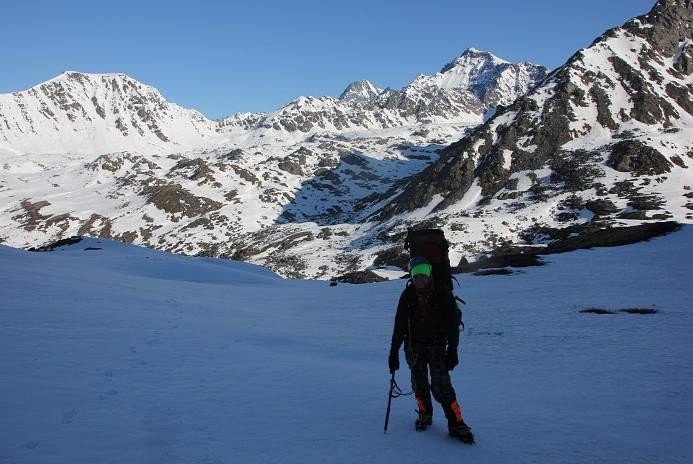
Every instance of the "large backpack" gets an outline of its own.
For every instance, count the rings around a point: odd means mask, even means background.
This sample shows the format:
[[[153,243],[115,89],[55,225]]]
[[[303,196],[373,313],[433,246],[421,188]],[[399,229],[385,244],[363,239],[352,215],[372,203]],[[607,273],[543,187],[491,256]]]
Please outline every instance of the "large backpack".
[[[457,280],[452,276],[452,272],[448,252],[449,247],[443,231],[439,229],[429,229],[413,230],[409,229],[403,247],[409,251],[410,257],[421,256],[426,258],[432,264],[432,276],[434,280],[437,291],[440,297],[449,299],[454,306],[458,308],[460,324],[463,328],[462,313],[456,302],[458,301],[464,304],[464,301],[458,297],[453,292],[453,281]]]

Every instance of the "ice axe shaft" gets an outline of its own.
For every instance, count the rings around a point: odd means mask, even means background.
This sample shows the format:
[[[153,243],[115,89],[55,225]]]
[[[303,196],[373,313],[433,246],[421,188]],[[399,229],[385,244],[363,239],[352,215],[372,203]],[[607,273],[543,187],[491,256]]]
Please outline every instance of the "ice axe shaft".
[[[384,429],[384,433],[386,433],[388,428],[389,420],[391,409],[392,400],[396,395],[394,394],[396,389],[398,388],[395,380],[395,376],[394,372],[391,373],[390,386],[388,396],[388,401],[385,420]]]

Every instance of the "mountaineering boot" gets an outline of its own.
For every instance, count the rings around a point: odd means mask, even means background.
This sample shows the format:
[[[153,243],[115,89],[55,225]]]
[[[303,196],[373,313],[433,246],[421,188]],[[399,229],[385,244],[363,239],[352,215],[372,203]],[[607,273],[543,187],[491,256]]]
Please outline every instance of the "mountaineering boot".
[[[418,416],[415,423],[415,429],[418,431],[425,431],[428,427],[432,425],[432,415],[426,412],[418,411]]]
[[[418,416],[415,423],[415,429],[418,431],[423,431],[432,425],[432,406],[430,398],[416,397],[417,403],[419,408],[417,412],[418,412]]]
[[[474,444],[475,442],[474,436],[469,427],[463,420],[455,424],[449,424],[448,427],[449,435],[454,438],[456,438],[466,444]]]
[[[464,422],[459,404],[454,399],[448,408],[446,408],[446,415],[448,419],[448,430],[450,436],[459,440],[466,444],[474,444],[475,442],[474,436],[469,426]]]

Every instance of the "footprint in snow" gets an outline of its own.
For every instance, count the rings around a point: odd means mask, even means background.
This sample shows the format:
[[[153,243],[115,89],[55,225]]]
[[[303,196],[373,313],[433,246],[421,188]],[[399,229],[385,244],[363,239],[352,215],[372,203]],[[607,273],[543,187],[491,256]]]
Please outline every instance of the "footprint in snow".
[[[62,417],[62,424],[68,424],[72,423],[76,415],[78,414],[78,410],[73,408],[69,411],[65,412]]]
[[[114,396],[118,394],[118,390],[114,389],[111,389],[104,394],[99,395],[98,399],[100,400],[104,400],[110,397]]]

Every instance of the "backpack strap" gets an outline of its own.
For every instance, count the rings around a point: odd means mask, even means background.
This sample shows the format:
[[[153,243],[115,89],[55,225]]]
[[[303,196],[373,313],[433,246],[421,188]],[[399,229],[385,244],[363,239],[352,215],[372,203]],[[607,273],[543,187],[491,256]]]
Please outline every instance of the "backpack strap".
[[[414,305],[411,300],[411,293],[410,288],[413,284],[413,280],[410,278],[407,283],[405,289],[405,300],[406,298],[408,312],[407,317],[407,337],[405,343],[409,343],[410,347],[412,343],[412,321],[413,311]],[[406,344],[405,347],[406,350]]]
[[[409,317],[411,320],[413,309],[416,305],[418,302],[413,301],[412,294],[413,280],[410,278],[407,283],[405,289],[406,298],[409,311]]]

